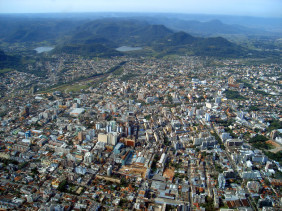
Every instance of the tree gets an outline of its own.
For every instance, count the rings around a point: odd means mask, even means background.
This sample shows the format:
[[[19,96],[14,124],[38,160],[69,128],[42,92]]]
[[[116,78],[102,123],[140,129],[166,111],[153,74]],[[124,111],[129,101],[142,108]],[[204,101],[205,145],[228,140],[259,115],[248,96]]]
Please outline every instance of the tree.
[[[272,120],[271,122],[270,120],[270,125],[267,130],[268,132],[269,130],[269,132],[273,130],[282,128],[282,121],[276,120]]]
[[[129,182],[124,178],[126,177],[122,177],[121,180],[120,186],[126,187],[127,185],[128,187]]]
[[[171,95],[168,95],[167,97],[169,102],[172,103],[173,103],[173,99]]]
[[[253,106],[253,105],[249,107],[249,111],[258,111],[260,109],[256,106]]]
[[[261,135],[257,135],[253,137],[248,141],[251,143],[260,142],[264,142],[268,140],[265,136]]]
[[[111,115],[107,115],[107,118],[106,116],[105,120],[110,121],[112,120],[112,116]]]
[[[57,189],[58,191],[65,192],[66,191],[66,187],[68,183],[67,179],[66,179],[62,181],[61,181]]]
[[[205,208],[205,210],[209,211],[213,211],[214,209],[213,199],[212,198],[207,196],[206,199],[206,203],[205,204],[201,204],[201,206]]]
[[[144,118],[148,121],[151,119],[151,115],[149,114],[148,116],[147,114]]]
[[[19,164],[19,169],[21,169],[25,168],[28,164],[28,162],[24,162]]]
[[[31,171],[34,175],[38,175],[39,173],[38,168],[37,167],[33,167],[35,168],[31,169]]]
[[[241,95],[240,95],[238,91],[228,90],[227,89],[224,93],[226,94],[226,98],[230,99],[239,100],[245,100],[246,98]]]
[[[261,135],[257,135],[253,137],[248,141],[252,144],[253,147],[260,149],[271,149],[272,147],[273,146],[265,142],[268,140],[265,136]]]

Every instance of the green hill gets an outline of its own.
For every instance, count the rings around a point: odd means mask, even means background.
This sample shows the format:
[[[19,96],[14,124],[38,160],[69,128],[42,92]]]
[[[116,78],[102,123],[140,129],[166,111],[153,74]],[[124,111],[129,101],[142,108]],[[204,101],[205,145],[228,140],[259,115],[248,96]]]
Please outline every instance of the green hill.
[[[90,22],[78,27],[75,34],[66,43],[70,44],[73,46],[78,45],[79,50],[67,47],[68,52],[74,51],[74,52],[85,55],[89,53],[88,49],[85,45],[90,45],[90,46],[99,44],[100,46],[98,51],[90,51],[93,53],[102,53],[103,49],[108,52],[104,55],[112,54],[108,53],[110,49],[114,51],[114,48],[124,45],[135,46],[148,47],[154,50],[155,54],[163,55],[174,54],[189,54],[201,56],[231,57],[240,56],[246,56],[246,51],[241,47],[232,43],[221,37],[211,38],[202,38],[191,36],[190,34],[183,32],[174,32],[163,25],[151,25],[141,21],[108,19],[103,19]],[[62,48],[64,52],[67,48]]]
[[[216,37],[214,38],[208,38],[202,39],[194,44],[194,51],[195,55],[204,56],[202,55],[206,56],[223,57],[221,56],[228,57],[238,57],[246,55],[247,53],[246,49],[242,47],[232,43],[225,39],[221,37]]]
[[[3,52],[5,51],[0,50],[0,69],[5,69],[9,68],[14,69],[15,67],[15,69],[21,64],[20,59],[19,57],[7,55]]]

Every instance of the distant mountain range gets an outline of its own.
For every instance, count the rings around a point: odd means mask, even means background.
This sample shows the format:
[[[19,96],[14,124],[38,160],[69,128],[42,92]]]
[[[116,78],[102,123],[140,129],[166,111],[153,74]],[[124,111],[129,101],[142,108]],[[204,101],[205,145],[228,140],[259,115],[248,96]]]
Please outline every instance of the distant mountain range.
[[[249,28],[244,26],[233,24],[225,24],[218,20],[205,21],[187,20],[171,19],[167,18],[169,19],[161,19],[156,22],[163,24],[165,24],[167,27],[177,31],[184,31],[191,34],[199,36],[204,36],[225,35],[229,34],[233,35],[246,34],[244,35],[257,34],[261,34],[266,33],[266,31],[261,29],[261,30],[253,28]]]
[[[50,18],[42,17],[38,18],[26,17],[21,19],[17,16],[9,17],[4,16],[0,21],[0,43],[21,43],[25,44],[32,43],[49,43],[56,47],[52,53],[68,53],[77,54],[90,57],[97,56],[118,56],[124,54],[116,50],[117,47],[124,46],[139,46],[146,50],[140,51],[140,54],[147,50],[146,55],[162,56],[174,54],[222,57],[244,57],[248,55],[258,56],[260,53],[235,44],[222,37],[218,36],[224,34],[242,34],[247,35],[255,33],[263,33],[264,31],[234,24],[225,24],[217,20],[205,21],[195,21],[180,19],[173,16],[169,17],[139,17],[125,18],[121,17],[117,18],[96,18],[96,20],[68,18]]]
[[[150,47],[157,55],[180,54],[190,54],[202,56],[221,56],[226,57],[245,56],[247,49],[244,48],[230,42],[222,37],[206,38],[195,37],[185,32],[176,32],[162,25],[151,25],[146,22],[137,20],[126,20],[106,19],[104,20],[97,20],[84,24],[76,29],[74,34],[71,36],[63,43],[56,48],[55,52],[61,51],[67,53],[75,52],[83,50],[85,54],[93,52],[93,48],[97,48],[97,54],[107,51],[107,55],[117,55],[115,48],[124,45],[133,46]],[[94,46],[88,48],[85,46]]]
[[[5,17],[0,17],[0,41],[12,43],[19,42],[33,42],[52,41],[56,41],[65,36],[72,31],[79,25],[85,22],[77,20],[46,19],[38,18],[39,19],[33,18],[22,18],[11,16],[7,16],[9,17],[3,16]]]
[[[97,41],[97,39],[104,39],[102,44],[110,44],[110,43],[114,46],[118,46],[128,44],[133,44],[138,45],[146,43],[146,44],[150,44],[155,41],[159,40],[168,35],[173,34],[173,31],[167,28],[163,25],[151,25],[145,22],[136,20],[124,20],[108,19],[103,20],[99,20],[90,22],[83,25],[79,27],[75,30],[76,32],[69,41],[70,43],[77,42],[89,42],[90,40]]]

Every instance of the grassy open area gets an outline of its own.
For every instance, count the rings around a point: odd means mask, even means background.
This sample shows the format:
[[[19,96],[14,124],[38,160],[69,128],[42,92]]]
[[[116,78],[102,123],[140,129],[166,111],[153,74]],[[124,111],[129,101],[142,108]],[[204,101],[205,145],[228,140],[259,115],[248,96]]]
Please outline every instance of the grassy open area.
[[[122,74],[123,70],[122,66],[127,63],[124,61],[114,67],[109,69],[106,73],[96,74],[88,77],[84,76],[76,79],[67,83],[63,84],[57,84],[45,90],[43,90],[39,93],[45,93],[55,91],[60,91],[77,92],[81,90],[82,89],[86,89],[90,87],[91,86],[95,87],[98,84],[104,81],[106,77],[110,74],[117,76],[120,74]]]
[[[0,69],[0,74],[2,74],[13,71],[13,69],[7,68],[3,69]]]
[[[228,99],[239,100],[245,100],[246,98],[241,95],[240,95],[238,91],[228,90],[225,91],[226,96]]]
[[[62,87],[60,91],[76,92],[79,92],[80,90],[89,88],[91,85],[87,83],[86,84],[82,84],[78,83],[79,84],[75,84]]]
[[[63,91],[73,92],[77,92],[81,90],[82,89],[86,89],[90,87],[91,86],[90,81],[87,81],[83,83],[77,83],[69,84],[69,83],[56,86],[40,92],[41,93],[45,93],[55,91],[60,91],[65,92]]]

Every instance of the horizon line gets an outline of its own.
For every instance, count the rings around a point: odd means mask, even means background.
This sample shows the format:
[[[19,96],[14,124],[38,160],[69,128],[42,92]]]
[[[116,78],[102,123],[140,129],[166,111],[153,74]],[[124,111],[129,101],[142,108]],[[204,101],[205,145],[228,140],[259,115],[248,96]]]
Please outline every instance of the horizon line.
[[[202,13],[194,13],[174,12],[160,12],[162,11],[156,12],[143,12],[135,11],[137,12],[125,11],[91,11],[79,12],[74,11],[70,12],[4,12],[6,13],[0,12],[0,15],[40,15],[55,14],[59,15],[76,14],[106,14],[106,13],[110,14],[114,13],[123,14],[150,14],[150,15],[154,14],[158,14],[185,15],[193,15],[212,16],[223,16],[238,17],[242,17],[265,18],[269,18],[282,19],[282,16],[254,16],[234,14],[222,14]]]

